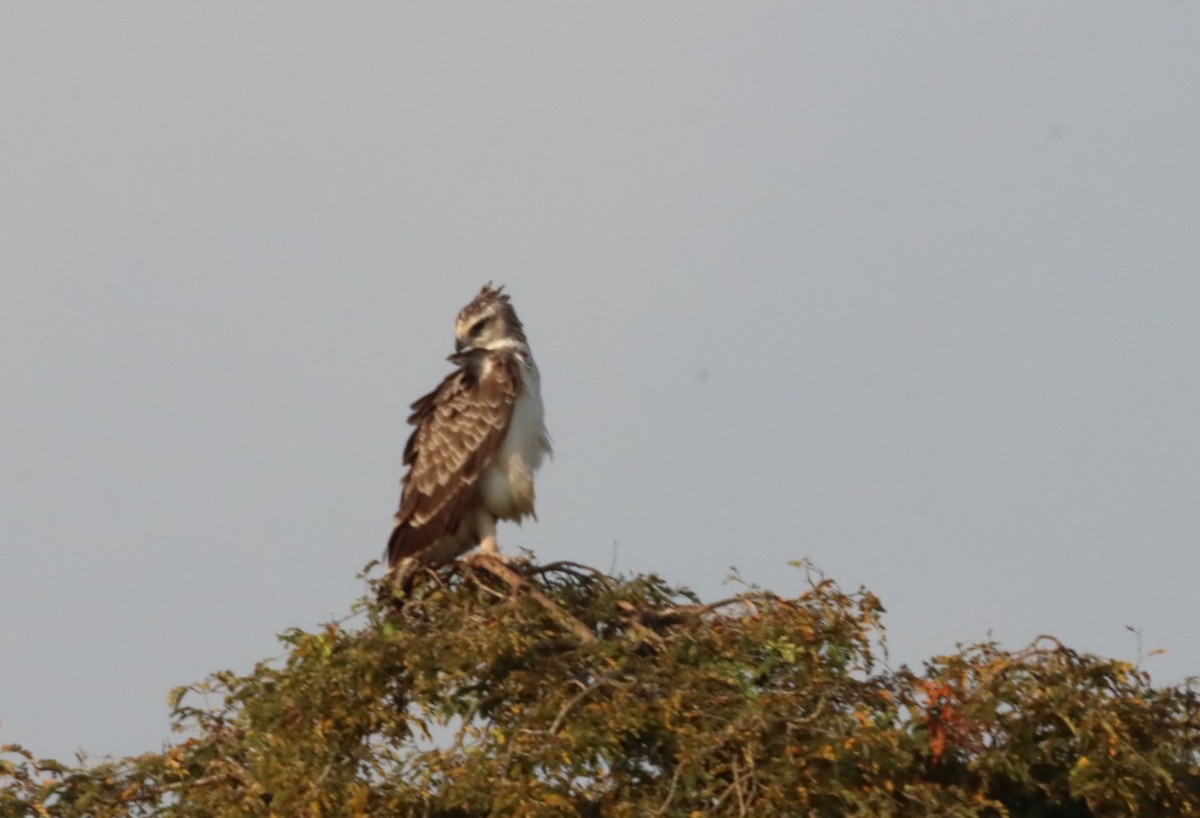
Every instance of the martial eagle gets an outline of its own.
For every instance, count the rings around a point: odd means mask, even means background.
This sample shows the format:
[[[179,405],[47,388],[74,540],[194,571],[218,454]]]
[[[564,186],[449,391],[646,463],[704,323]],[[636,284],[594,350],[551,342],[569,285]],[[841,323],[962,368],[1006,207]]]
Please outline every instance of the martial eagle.
[[[412,404],[408,422],[415,427],[405,446],[401,500],[387,549],[388,572],[405,584],[416,567],[445,564],[478,545],[484,553],[496,554],[496,521],[519,520],[534,513],[534,474],[552,448],[544,425],[539,373],[522,327],[507,294],[489,284],[457,315],[455,353],[447,359],[458,366],[432,391]]]

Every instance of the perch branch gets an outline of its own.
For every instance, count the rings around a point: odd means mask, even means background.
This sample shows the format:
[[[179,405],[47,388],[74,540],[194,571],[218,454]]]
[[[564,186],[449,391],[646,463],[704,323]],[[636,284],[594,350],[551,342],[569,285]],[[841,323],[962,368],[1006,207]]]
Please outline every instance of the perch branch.
[[[597,638],[588,626],[565,611],[502,561],[492,555],[479,553],[469,558],[471,566],[477,566],[507,583],[514,592],[524,592],[566,626],[584,642],[595,642]]]

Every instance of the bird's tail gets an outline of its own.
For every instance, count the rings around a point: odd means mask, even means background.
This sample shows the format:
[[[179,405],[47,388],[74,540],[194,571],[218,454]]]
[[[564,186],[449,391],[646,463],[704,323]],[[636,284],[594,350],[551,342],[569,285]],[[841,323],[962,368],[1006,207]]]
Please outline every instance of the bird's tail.
[[[397,524],[391,534],[384,552],[384,559],[387,565],[387,570],[380,588],[380,599],[387,599],[398,608],[403,600],[411,591],[417,567],[415,559],[403,556],[402,545],[404,524]]]

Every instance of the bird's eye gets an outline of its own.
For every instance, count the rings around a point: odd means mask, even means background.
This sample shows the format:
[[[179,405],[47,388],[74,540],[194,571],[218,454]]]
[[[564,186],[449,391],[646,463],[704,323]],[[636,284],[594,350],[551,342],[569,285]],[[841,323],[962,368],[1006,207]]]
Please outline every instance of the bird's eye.
[[[471,326],[468,333],[470,338],[474,338],[478,337],[487,321],[487,319],[481,319]]]

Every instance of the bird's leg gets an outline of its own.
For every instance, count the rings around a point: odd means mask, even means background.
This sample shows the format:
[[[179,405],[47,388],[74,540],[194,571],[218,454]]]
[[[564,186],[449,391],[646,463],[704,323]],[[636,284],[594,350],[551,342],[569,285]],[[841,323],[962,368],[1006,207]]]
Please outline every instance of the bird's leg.
[[[497,541],[495,520],[488,515],[485,519],[481,519],[479,528],[480,534],[479,550],[481,554],[487,555],[505,563],[509,562],[507,558],[499,552]]]
[[[487,554],[493,556],[499,556],[499,552],[497,544],[497,539],[495,533],[491,533],[482,539],[479,546],[481,553]]]

